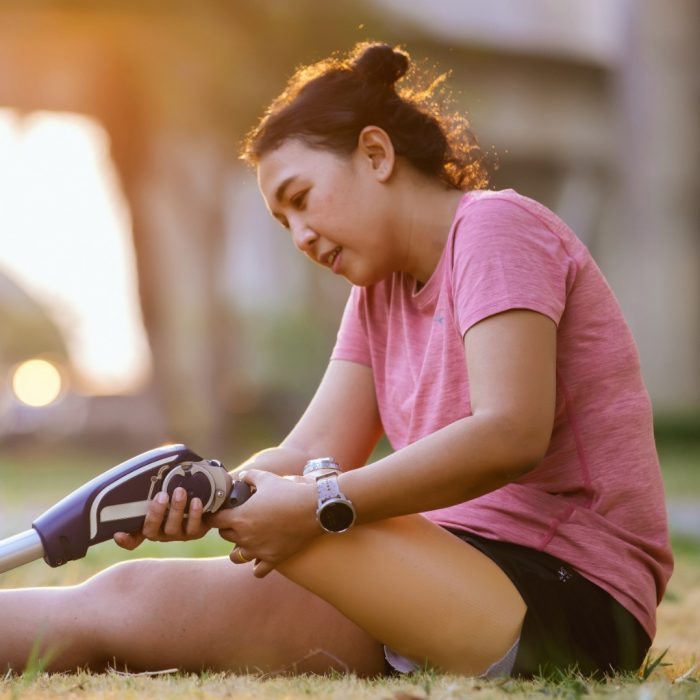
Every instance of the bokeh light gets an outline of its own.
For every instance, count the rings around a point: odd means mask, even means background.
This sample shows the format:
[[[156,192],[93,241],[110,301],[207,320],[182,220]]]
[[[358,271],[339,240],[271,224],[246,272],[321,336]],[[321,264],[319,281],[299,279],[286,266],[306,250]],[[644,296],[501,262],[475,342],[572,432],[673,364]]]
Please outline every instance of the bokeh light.
[[[24,362],[17,366],[12,377],[12,387],[15,395],[22,403],[34,407],[42,407],[50,405],[58,399],[62,392],[63,386],[63,381],[60,370],[52,363],[44,359],[35,358]]]

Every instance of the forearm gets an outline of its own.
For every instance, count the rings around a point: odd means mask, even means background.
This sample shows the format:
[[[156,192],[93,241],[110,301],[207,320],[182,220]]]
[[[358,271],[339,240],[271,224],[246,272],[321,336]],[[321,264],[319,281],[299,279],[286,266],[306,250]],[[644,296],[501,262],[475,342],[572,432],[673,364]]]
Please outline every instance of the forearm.
[[[443,508],[483,495],[508,483],[532,467],[541,457],[544,451],[542,441],[523,434],[516,434],[502,423],[488,416],[472,416],[458,421],[366,467],[343,474],[339,479],[341,490],[355,504],[360,524],[391,517]]]
[[[290,475],[301,475],[304,465],[308,460],[313,458],[306,450],[298,446],[283,443],[281,445],[263,450],[254,454],[247,460],[233,469],[232,473],[245,469],[257,469],[274,473],[281,476]]]

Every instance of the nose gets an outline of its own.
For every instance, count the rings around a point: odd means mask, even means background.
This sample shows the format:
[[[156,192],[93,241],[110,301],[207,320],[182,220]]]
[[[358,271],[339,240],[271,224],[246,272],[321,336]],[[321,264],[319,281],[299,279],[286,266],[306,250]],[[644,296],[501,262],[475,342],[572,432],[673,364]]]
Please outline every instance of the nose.
[[[318,239],[318,235],[304,224],[298,223],[296,224],[291,224],[292,234],[292,238],[295,245],[299,250],[307,255],[311,253],[314,244]]]

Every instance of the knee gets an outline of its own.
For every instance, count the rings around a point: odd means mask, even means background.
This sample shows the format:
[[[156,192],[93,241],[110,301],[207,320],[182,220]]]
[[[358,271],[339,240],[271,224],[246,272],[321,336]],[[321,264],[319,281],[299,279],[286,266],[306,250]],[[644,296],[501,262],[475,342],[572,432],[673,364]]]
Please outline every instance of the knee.
[[[113,603],[126,595],[132,600],[139,587],[143,586],[150,575],[156,562],[149,560],[135,560],[116,564],[93,576],[80,586],[83,594],[89,598],[97,598],[101,601]]]
[[[79,602],[82,635],[84,639],[90,641],[91,667],[97,669],[114,660],[116,650],[120,648],[134,621],[140,618],[146,604],[143,594],[148,580],[152,575],[154,561],[138,560],[116,564],[95,575],[82,584],[75,587],[74,592]]]
[[[78,594],[94,617],[109,622],[110,616],[115,617],[115,624],[153,612],[154,596],[163,595],[163,587],[172,584],[172,573],[168,576],[166,560],[143,559],[118,563],[97,574],[78,587]]]

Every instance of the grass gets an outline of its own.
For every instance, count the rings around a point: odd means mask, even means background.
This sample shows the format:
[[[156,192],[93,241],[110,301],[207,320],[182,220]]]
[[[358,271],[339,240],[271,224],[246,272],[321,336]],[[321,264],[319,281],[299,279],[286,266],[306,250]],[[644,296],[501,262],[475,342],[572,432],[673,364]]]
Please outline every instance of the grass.
[[[667,496],[675,500],[700,500],[700,441],[695,442],[661,443],[659,447],[659,455]]]
[[[476,679],[426,672],[416,673],[405,679],[362,680],[353,676],[331,677],[305,676],[263,679],[253,676],[237,676],[230,674],[183,675],[179,674],[137,675],[75,673],[49,675],[41,673],[28,677],[7,677],[0,681],[0,700],[19,698],[34,700],[53,698],[81,698],[92,697],[107,700],[113,698],[181,698],[218,699],[222,697],[291,700],[310,697],[331,700],[364,699],[411,700],[417,699],[452,700],[468,697],[477,697],[484,700],[511,698],[612,698],[647,699],[672,697],[682,699],[698,698],[700,694],[700,679],[692,674],[670,676],[663,667],[657,668],[648,679],[638,676],[618,676],[605,681],[593,682],[572,673],[555,680],[520,681],[512,679],[487,682]]]
[[[223,697],[296,700],[301,698],[410,700],[419,698],[452,699],[474,696],[486,700],[512,698],[624,698],[650,700],[657,698],[700,698],[700,539],[684,536],[673,537],[677,566],[658,615],[659,629],[652,651],[638,674],[618,675],[604,681],[592,681],[571,673],[552,679],[486,681],[424,671],[407,677],[364,680],[351,676],[298,676],[289,678],[209,673],[194,675],[173,671],[152,675],[96,674],[85,672],[47,675],[44,671],[46,660],[35,654],[23,675],[0,675],[0,700],[58,698],[199,698],[203,699]],[[103,455],[75,454],[56,461],[51,454],[17,455],[0,459],[0,538],[29,526],[33,518],[63,495],[121,458],[111,461]],[[109,542],[92,548],[84,559],[53,570],[40,561],[2,575],[0,587],[72,584],[116,561],[142,556],[210,556],[227,554],[231,546],[212,533],[201,541],[166,545],[147,543],[135,553],[124,552]],[[700,445],[680,446],[665,446],[660,455],[670,498],[700,499]]]

